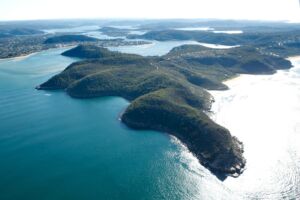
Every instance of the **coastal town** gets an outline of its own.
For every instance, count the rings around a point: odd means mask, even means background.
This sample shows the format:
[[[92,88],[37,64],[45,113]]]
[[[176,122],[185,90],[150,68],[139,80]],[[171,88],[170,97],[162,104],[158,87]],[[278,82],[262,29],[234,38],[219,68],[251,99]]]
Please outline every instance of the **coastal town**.
[[[41,34],[19,35],[12,35],[4,37],[0,35],[0,59],[16,57],[29,55],[29,54],[53,48],[70,47],[75,46],[81,44],[86,44],[95,45],[101,47],[131,46],[136,45],[148,44],[150,43],[145,41],[139,40],[126,40],[121,38],[113,39],[98,39],[90,37],[83,35],[79,35],[75,33],[61,34],[48,34],[45,33]]]

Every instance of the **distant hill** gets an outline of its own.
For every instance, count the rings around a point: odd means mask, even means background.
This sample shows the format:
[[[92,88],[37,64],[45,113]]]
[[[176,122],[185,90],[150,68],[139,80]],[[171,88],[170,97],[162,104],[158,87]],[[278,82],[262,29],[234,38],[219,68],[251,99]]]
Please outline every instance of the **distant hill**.
[[[61,35],[59,36],[55,36],[47,39],[44,43],[47,44],[66,43],[79,42],[93,42],[98,41],[98,39],[90,37],[83,35]]]
[[[246,33],[241,34],[237,34],[215,33],[208,31],[193,31],[177,30],[169,29],[171,30],[166,30],[150,31],[142,35],[128,35],[127,38],[134,39],[145,39],[162,41],[187,40],[192,40],[200,42],[207,43],[226,45],[235,45],[252,46],[258,48],[265,53],[269,53],[274,54],[285,57],[295,55],[299,55],[300,34],[300,30],[296,30],[298,29],[288,31],[284,29],[281,31],[269,31],[253,32],[253,30]]]
[[[0,28],[0,39],[1,37],[5,37],[22,36],[35,35],[40,34],[44,34],[44,32],[39,30],[27,28]]]
[[[172,49],[167,55],[163,56],[175,64],[178,63],[188,69],[190,68],[193,69],[197,68],[198,71],[211,77],[214,76],[217,80],[221,80],[226,79],[225,74],[231,75],[229,74],[271,74],[275,73],[279,69],[287,69],[292,67],[291,62],[280,57],[267,54],[262,54],[258,49],[251,47],[244,46],[228,49],[214,49],[203,47],[199,45],[185,45]]]
[[[128,35],[130,31],[130,29],[123,29],[111,27],[103,27],[100,29],[98,30],[101,31],[103,34],[114,37],[120,37]]]
[[[199,41],[207,43],[219,44],[228,45],[237,45],[241,44],[241,42],[239,38],[239,36],[233,35],[224,34],[224,33],[220,34],[216,34],[211,32],[203,31],[192,31],[174,30],[170,30],[150,31],[142,35],[128,35],[127,37],[131,39],[145,39],[162,41],[179,40],[192,40]]]

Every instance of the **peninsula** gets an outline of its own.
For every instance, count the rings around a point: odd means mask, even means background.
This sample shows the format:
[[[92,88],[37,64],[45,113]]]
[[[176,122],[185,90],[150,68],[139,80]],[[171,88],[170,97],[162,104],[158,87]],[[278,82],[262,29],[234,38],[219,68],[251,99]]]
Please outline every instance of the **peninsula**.
[[[226,90],[227,86],[221,82],[242,73],[253,74],[270,74],[275,73],[277,69],[287,69],[292,67],[290,62],[281,57],[263,53],[258,49],[251,46],[245,46],[225,50],[208,48],[198,45],[185,45],[172,49],[168,54],[158,57],[144,57],[139,55],[119,53],[95,45],[80,45],[62,54],[66,56],[83,58],[83,60],[72,64],[59,74],[54,76],[44,83],[38,86],[37,89],[46,90],[64,90],[73,98],[88,98],[108,96],[120,96],[132,102],[122,116],[122,121],[128,126],[135,129],[149,129],[168,133],[175,136],[185,144],[188,148],[199,160],[201,164],[207,168],[220,179],[224,179],[228,176],[237,177],[243,172],[246,162],[243,156],[243,144],[237,138],[233,137],[227,129],[217,124],[208,117],[206,113],[209,112],[213,99],[207,90]]]

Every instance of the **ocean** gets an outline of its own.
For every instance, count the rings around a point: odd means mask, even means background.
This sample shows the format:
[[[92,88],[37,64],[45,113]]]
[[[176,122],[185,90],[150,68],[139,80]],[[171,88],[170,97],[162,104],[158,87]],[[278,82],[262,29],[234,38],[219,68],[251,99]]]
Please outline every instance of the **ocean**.
[[[200,165],[196,158],[177,139],[166,134],[153,131],[140,131],[129,129],[119,120],[119,116],[130,103],[119,97],[109,97],[89,99],[73,99],[62,91],[38,91],[33,88],[61,71],[76,60],[59,55],[67,49],[52,49],[22,58],[0,60],[0,199],[6,200],[27,199],[107,199],[140,200],[167,199],[184,200],[199,199],[203,200],[224,199],[299,199],[300,151],[299,146],[299,118],[300,82],[299,61],[293,61],[298,67],[269,76],[242,76],[227,83],[232,89],[220,92],[212,91],[216,101],[213,105],[211,118],[226,127],[244,143],[248,169],[238,178],[229,178],[222,183],[206,169]],[[149,54],[164,44],[146,50]],[[159,50],[160,54],[166,53],[169,47]]]

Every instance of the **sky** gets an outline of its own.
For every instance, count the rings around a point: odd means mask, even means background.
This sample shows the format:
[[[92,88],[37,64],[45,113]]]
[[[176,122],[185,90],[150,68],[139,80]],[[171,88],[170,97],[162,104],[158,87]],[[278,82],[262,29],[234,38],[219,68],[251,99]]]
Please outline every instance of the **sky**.
[[[160,18],[164,19],[175,18],[209,18],[232,19],[265,20],[286,20],[296,22],[300,22],[300,0],[85,0],[81,1],[75,0],[0,0],[0,21],[11,20],[46,19],[58,19],[81,18],[124,18],[128,19],[135,18],[144,18],[142,19],[153,18],[155,19]]]

